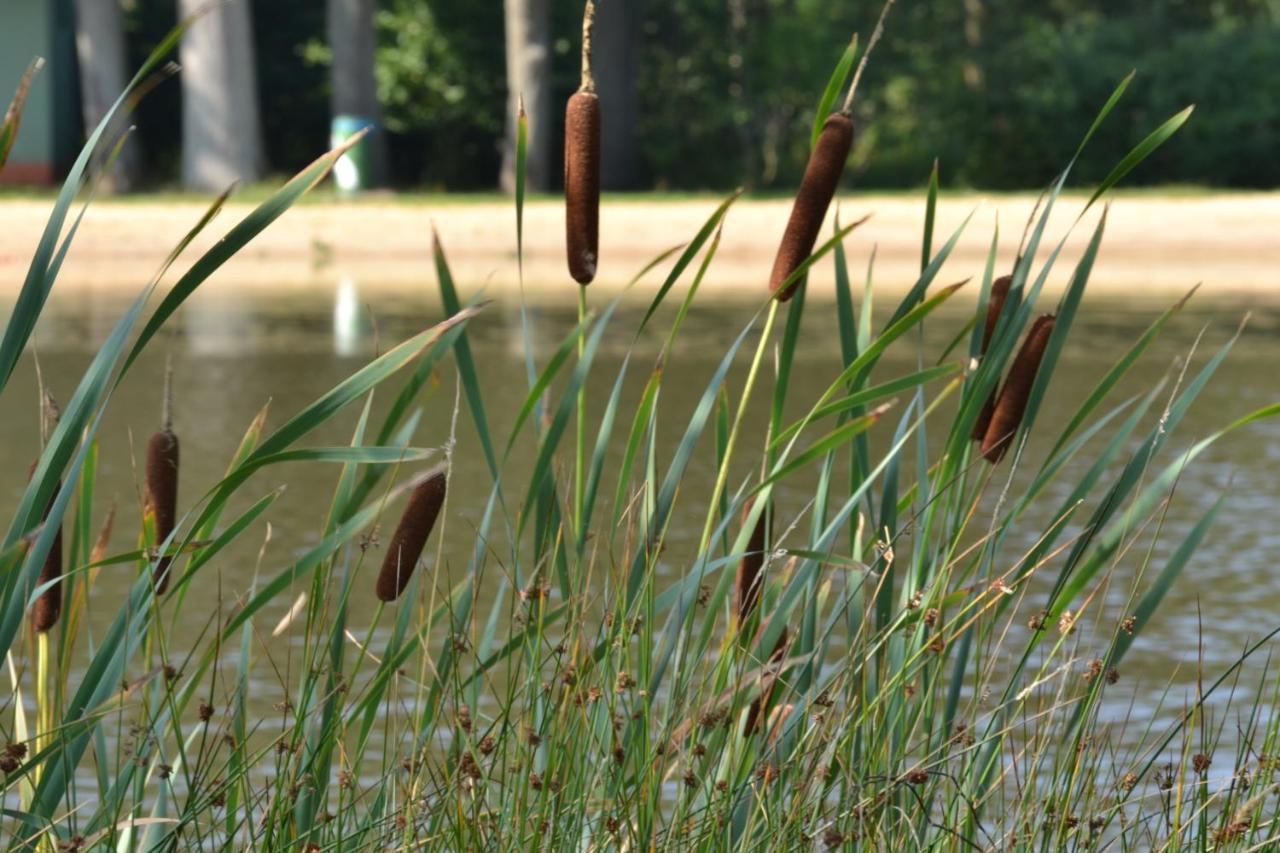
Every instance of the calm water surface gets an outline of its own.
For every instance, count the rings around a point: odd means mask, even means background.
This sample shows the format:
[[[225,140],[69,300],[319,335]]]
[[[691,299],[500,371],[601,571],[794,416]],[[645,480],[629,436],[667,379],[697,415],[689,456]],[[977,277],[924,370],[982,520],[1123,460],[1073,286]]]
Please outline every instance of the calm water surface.
[[[135,548],[139,515],[141,451],[159,419],[163,360],[171,353],[176,377],[176,428],[182,443],[181,510],[217,480],[253,415],[268,401],[274,427],[384,349],[442,317],[429,291],[368,303],[355,283],[320,283],[307,295],[276,293],[267,285],[253,296],[201,294],[181,314],[117,393],[102,431],[99,518],[113,499],[119,508],[113,549]],[[1151,708],[1167,690],[1167,712],[1176,713],[1194,689],[1199,651],[1210,674],[1230,664],[1249,640],[1280,624],[1280,574],[1274,570],[1280,547],[1280,421],[1271,420],[1226,438],[1193,466],[1181,481],[1155,556],[1157,568],[1192,523],[1225,491],[1230,495],[1219,523],[1125,663],[1123,679],[1139,709]],[[1279,304],[1258,306],[1232,354],[1172,438],[1163,459],[1239,415],[1280,399],[1280,308]],[[1086,300],[1058,372],[1041,424],[1060,423],[1164,305]],[[753,306],[716,304],[694,308],[667,372],[661,450],[667,459],[720,356],[753,314]],[[338,471],[334,466],[301,465],[261,471],[243,491],[242,506],[284,483],[289,487],[269,516],[272,528],[261,570],[273,574],[315,542]],[[61,298],[55,294],[36,337],[43,375],[63,402],[124,306],[116,296]],[[470,329],[494,435],[501,445],[527,389],[518,305],[494,303]],[[1249,306],[1201,301],[1183,311],[1113,399],[1119,401],[1173,374],[1188,352],[1196,369],[1228,339]],[[488,478],[466,410],[459,414],[443,565],[427,562],[441,586],[461,577],[475,540],[470,536],[487,496]],[[218,607],[224,608],[249,587],[265,534],[262,524],[194,583],[201,605],[183,610],[193,637]],[[832,307],[811,300],[790,399],[795,410],[821,393],[837,372],[839,349]],[[34,362],[29,352],[7,395],[10,415],[0,420],[0,451],[6,471],[23,471],[38,449]],[[644,306],[623,307],[593,372],[589,393],[597,405],[607,397]],[[416,444],[442,448],[449,439],[456,389],[450,362],[423,401],[424,415]],[[543,364],[575,320],[570,290],[563,306],[535,306],[530,313],[535,358]],[[100,630],[109,622],[133,577],[133,568],[104,568],[91,604],[90,624]],[[287,644],[269,665],[259,665],[253,698],[264,715],[285,694],[290,650]],[[623,411],[631,410],[668,325],[660,321],[636,342]],[[924,344],[927,357],[935,358],[966,321],[972,294],[928,324]],[[715,459],[708,439],[695,461],[686,507],[699,507],[697,490],[709,490]],[[354,407],[303,443],[316,446],[348,443],[358,410]],[[676,518],[669,550],[676,556],[694,546],[703,516],[691,511]],[[883,379],[917,368],[916,343],[903,341],[883,362],[876,375]],[[1118,562],[1107,615],[1117,618],[1141,549]],[[532,454],[532,444],[521,442],[506,478],[522,489]],[[264,634],[290,606],[285,596],[257,621]],[[13,476],[0,499],[7,514],[20,497],[21,477]],[[781,497],[783,512],[803,510],[802,482]],[[373,612],[372,596],[357,603],[354,625],[367,624]],[[742,446],[758,449],[763,435],[751,427]],[[1074,482],[1070,479],[1044,504],[1047,513]],[[682,572],[675,556],[662,570],[674,579]],[[1028,452],[1037,464],[1047,448],[1033,442]],[[877,429],[890,434],[896,414]],[[741,363],[731,386],[741,387]]]

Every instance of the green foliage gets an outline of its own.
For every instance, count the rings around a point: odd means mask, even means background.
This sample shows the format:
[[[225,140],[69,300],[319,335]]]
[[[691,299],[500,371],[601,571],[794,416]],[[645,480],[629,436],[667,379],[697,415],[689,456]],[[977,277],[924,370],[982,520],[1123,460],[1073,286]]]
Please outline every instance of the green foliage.
[[[1075,175],[1083,183],[1093,182],[1160,118],[1191,103],[1201,105],[1187,132],[1132,177],[1133,183],[1201,183],[1248,188],[1280,185],[1280,101],[1270,95],[1280,86],[1280,13],[1272,0],[1153,0],[1119,5],[1098,0],[933,0],[900,4],[890,15],[887,33],[868,70],[854,115],[860,131],[847,181],[869,188],[923,185],[936,156],[943,185],[1001,189],[1036,187],[1073,153],[1063,127],[1084,127],[1116,79],[1138,69],[1131,97]],[[874,7],[807,0],[672,0],[641,5],[642,23],[636,30],[639,171],[660,189],[786,189],[795,185],[806,161],[817,101],[815,97],[855,30],[869,36]],[[506,105],[502,4],[454,0],[379,0],[377,70],[396,183],[455,189],[487,188],[495,184]],[[268,157],[276,169],[292,173],[314,158],[328,137],[327,62],[322,2],[275,0],[254,5],[260,92]],[[142,104],[139,141],[154,172],[175,174],[179,134],[178,87],[169,85]],[[559,105],[578,85],[579,5],[554,3],[551,10],[552,104]],[[172,3],[138,0],[129,11],[130,45],[139,63],[173,22]],[[558,105],[549,119],[558,129]]]

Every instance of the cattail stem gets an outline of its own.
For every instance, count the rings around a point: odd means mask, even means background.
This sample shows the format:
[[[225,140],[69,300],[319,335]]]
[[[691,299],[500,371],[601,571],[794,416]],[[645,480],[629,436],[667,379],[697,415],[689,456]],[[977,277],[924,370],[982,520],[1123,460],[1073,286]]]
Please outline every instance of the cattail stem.
[[[855,71],[852,81],[841,110],[846,115],[850,115],[852,110],[856,91],[871,52],[883,35],[885,18],[896,0],[887,0],[882,8],[871,37]]]
[[[51,693],[50,648],[48,631],[39,631],[37,635],[36,690],[37,711],[36,730],[33,742],[33,752],[38,755],[46,745],[50,733],[54,727],[54,711]],[[37,762],[33,772],[33,784],[38,785],[42,774],[44,762]]]
[[[778,301],[773,299],[769,307],[764,327],[745,382],[743,390],[724,451],[723,457],[712,494],[708,503],[708,510],[699,542],[699,553],[704,553],[709,545],[720,503],[720,497],[726,485],[731,462],[745,413],[766,351],[772,336],[778,310]]]
[[[407,586],[444,503],[447,487],[447,474],[442,466],[429,471],[417,480],[403,514],[390,542],[376,585],[376,595],[380,601],[389,602],[397,600]]]
[[[579,541],[585,543],[584,518],[585,483],[585,463],[586,387],[584,382],[579,388],[577,396],[576,443],[575,462],[575,524],[577,528]],[[586,288],[579,288],[578,307],[579,333],[577,345],[579,362],[583,360],[585,348],[585,322],[587,311]]]
[[[1032,387],[1055,323],[1055,315],[1042,315],[1033,323],[1012,365],[996,400],[990,423],[981,445],[982,454],[993,465],[999,463],[1012,443],[1022,422]]]
[[[578,92],[595,93],[596,89],[592,66],[592,39],[594,26],[595,6],[594,0],[587,0],[584,10],[582,36],[582,58],[581,83]]]

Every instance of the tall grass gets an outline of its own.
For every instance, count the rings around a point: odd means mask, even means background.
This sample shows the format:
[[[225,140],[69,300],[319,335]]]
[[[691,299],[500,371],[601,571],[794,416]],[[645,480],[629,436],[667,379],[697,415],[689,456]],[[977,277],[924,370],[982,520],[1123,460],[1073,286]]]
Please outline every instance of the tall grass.
[[[1277,722],[1258,699],[1229,737],[1204,714],[1205,701],[1231,688],[1238,668],[1210,675],[1174,725],[1118,742],[1101,715],[1126,656],[1220,511],[1221,500],[1154,561],[1180,475],[1215,440],[1280,412],[1273,404],[1201,438],[1181,436],[1179,424],[1235,340],[1139,397],[1115,399],[1120,382],[1182,305],[1164,312],[1064,420],[1038,418],[1054,384],[1106,227],[1103,210],[1018,391],[1019,411],[998,467],[970,440],[1043,303],[1042,290],[1065,245],[1041,246],[1070,164],[1048,189],[996,310],[989,311],[1000,235],[971,284],[942,286],[936,280],[961,232],[933,247],[937,178],[929,187],[920,276],[881,326],[872,317],[874,267],[856,294],[842,226],[787,278],[788,304],[771,299],[762,269],[756,315],[720,356],[691,416],[674,418],[664,394],[679,358],[675,348],[735,199],[718,206],[695,236],[639,271],[628,292],[671,263],[639,323],[627,329],[614,299],[588,310],[543,366],[528,356],[528,389],[505,436],[493,433],[486,399],[466,331],[483,303],[463,300],[438,240],[434,249],[445,319],[380,355],[298,412],[253,420],[218,483],[186,484],[172,529],[140,520],[143,548],[111,551],[110,531],[128,524],[97,501],[98,427],[117,386],[137,380],[138,357],[198,286],[325,176],[342,149],[326,154],[265,201],[164,289],[165,272],[222,205],[219,198],[117,322],[54,428],[0,546],[0,637],[13,693],[0,720],[5,836],[18,849],[437,849],[877,847],[907,849],[1258,847],[1274,836]],[[281,463],[335,466],[327,516],[310,547],[287,566],[260,564],[229,610],[212,610],[199,598],[231,543],[262,538],[279,492],[254,494],[250,474]],[[66,221],[79,194],[94,189],[85,167],[104,140],[97,129],[67,178],[0,344],[0,393],[18,364],[80,220]],[[37,578],[65,523],[64,617],[49,631],[50,671],[32,720],[24,675],[37,648],[26,614],[48,585]],[[398,564],[380,595],[374,533],[390,528],[427,458],[445,465],[404,557],[428,546],[420,569]],[[272,663],[257,636],[268,631],[293,635],[287,699],[268,720],[250,708],[252,685]],[[805,274],[813,263],[835,264],[839,341],[804,336]],[[625,347],[660,316],[672,318],[653,365],[631,346],[602,400],[582,400],[605,339]],[[83,613],[102,567],[136,565],[136,578],[107,630],[86,642]],[[451,435],[423,434],[419,405],[433,374],[453,369],[461,387]],[[818,345],[830,354],[826,391],[809,401],[789,393],[795,352]],[[944,304],[968,299],[970,320],[939,360],[919,333]],[[1163,124],[1116,167],[1074,222],[1081,227],[1095,203],[1185,121],[1185,112]],[[461,522],[442,485],[458,476],[488,479],[488,499]],[[355,424],[347,446],[308,444],[317,427],[346,416]],[[918,354],[917,370],[889,376],[880,361],[891,348]],[[453,455],[458,429],[475,432],[483,459]],[[352,602],[382,598],[371,626],[354,622]],[[669,541],[676,523],[702,530],[692,548]],[[178,36],[175,32],[132,83],[143,86]],[[757,445],[743,423],[765,411],[768,438]],[[841,59],[823,104],[846,82],[853,51]],[[715,459],[712,488],[699,487],[695,459]],[[1123,95],[1127,79],[1104,106],[1079,151]],[[514,455],[535,460],[527,477],[508,476]],[[623,390],[635,370],[647,376],[637,400]],[[286,618],[272,627],[263,610],[291,602]],[[659,309],[688,281],[675,312]],[[168,589],[151,579],[168,560]],[[376,420],[374,396],[391,402]]]

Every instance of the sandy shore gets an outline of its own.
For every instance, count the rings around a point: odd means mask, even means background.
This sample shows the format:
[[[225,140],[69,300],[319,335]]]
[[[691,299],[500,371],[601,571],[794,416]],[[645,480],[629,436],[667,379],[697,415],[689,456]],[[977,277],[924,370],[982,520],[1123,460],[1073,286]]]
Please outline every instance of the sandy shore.
[[[429,236],[434,221],[460,286],[500,296],[517,288],[514,209],[507,201],[411,203],[384,200],[346,203],[312,203],[292,209],[216,275],[210,285],[229,295],[234,288],[267,286],[300,289],[348,276],[364,290],[435,287]],[[1092,292],[1139,298],[1179,293],[1202,281],[1206,294],[1280,298],[1280,193],[1162,196],[1139,194],[1123,196],[1111,207],[1104,244],[1091,284]],[[86,217],[59,280],[60,292],[121,288],[134,292],[203,212],[199,202],[107,202],[94,203]],[[713,198],[674,201],[619,198],[605,201],[602,214],[601,272],[594,292],[615,291],[661,250],[690,239],[717,205]],[[871,219],[847,239],[855,280],[861,281],[874,246],[878,286],[897,292],[912,283],[919,269],[924,198],[846,194],[841,204],[846,221],[870,213]],[[789,209],[788,201],[738,201],[724,223],[722,244],[704,285],[708,297],[753,297],[761,292]],[[973,216],[939,279],[945,283],[980,275],[996,224],[1000,223],[1000,269],[1008,266],[1035,199],[1030,195],[966,195],[945,197],[939,208],[935,245],[940,246],[967,215]],[[533,291],[571,287],[563,261],[562,208],[553,201],[537,201],[526,208],[525,283]],[[0,204],[0,288],[10,295],[20,286],[51,202],[14,200]],[[1063,287],[1103,211],[1094,207],[1076,224],[1085,197],[1072,195],[1059,202],[1043,252],[1067,235],[1063,257],[1049,281],[1050,290]],[[233,202],[174,267],[179,272],[252,208]],[[831,292],[830,262],[819,265],[812,281],[816,293]]]

